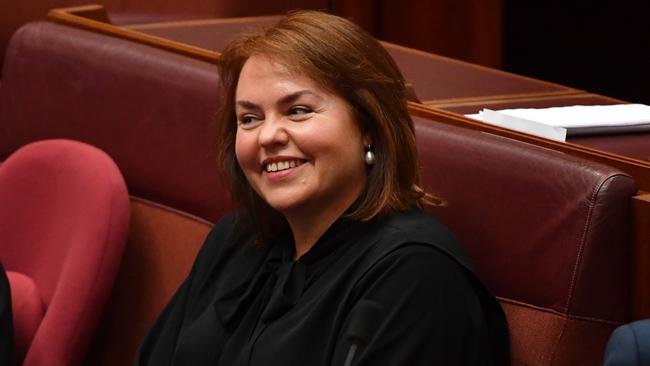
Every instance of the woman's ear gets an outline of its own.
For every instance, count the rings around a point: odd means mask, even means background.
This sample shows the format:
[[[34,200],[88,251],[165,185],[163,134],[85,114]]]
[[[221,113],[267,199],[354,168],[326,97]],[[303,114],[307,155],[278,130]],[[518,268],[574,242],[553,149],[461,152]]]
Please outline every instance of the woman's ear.
[[[363,140],[363,146],[366,147],[370,146],[373,144],[373,140],[369,132],[365,132],[363,135],[362,142]]]

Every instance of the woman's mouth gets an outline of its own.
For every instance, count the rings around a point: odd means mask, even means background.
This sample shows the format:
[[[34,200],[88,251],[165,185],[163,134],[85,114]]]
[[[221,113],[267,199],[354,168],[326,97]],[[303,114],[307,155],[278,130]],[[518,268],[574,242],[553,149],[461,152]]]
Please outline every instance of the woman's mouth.
[[[287,160],[285,161],[279,161],[265,164],[263,167],[264,171],[268,173],[271,172],[277,172],[285,170],[292,168],[294,168],[304,163],[302,162],[304,161],[296,160]]]

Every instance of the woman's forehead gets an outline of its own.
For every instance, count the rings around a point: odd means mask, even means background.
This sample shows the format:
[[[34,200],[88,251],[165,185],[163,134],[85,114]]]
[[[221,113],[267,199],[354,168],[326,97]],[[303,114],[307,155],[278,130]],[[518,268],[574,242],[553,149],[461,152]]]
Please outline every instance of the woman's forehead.
[[[262,94],[266,91],[264,88],[274,87],[282,89],[287,89],[287,92],[294,92],[298,89],[306,89],[318,94],[335,96],[340,98],[337,92],[333,92],[325,83],[320,82],[303,70],[295,66],[288,65],[283,59],[265,55],[253,55],[245,63],[242,68],[236,88],[236,99],[240,99],[243,94],[259,93]]]
[[[253,54],[245,61],[240,72],[240,77],[242,72],[243,73],[245,69],[264,68],[265,72],[270,72],[278,74],[283,74],[307,78],[315,82],[314,78],[310,73],[307,67],[296,61],[284,56],[280,56],[273,54]]]

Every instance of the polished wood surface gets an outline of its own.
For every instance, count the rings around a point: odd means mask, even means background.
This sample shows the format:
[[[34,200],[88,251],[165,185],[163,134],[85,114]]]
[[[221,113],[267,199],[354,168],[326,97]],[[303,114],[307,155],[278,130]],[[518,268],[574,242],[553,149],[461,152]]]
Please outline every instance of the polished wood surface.
[[[565,95],[579,93],[580,91],[560,85],[533,79],[421,51],[387,42],[382,43],[399,65],[408,83],[412,85],[418,99],[427,103],[434,103],[491,98],[509,98],[554,95]],[[154,36],[217,52],[223,49],[236,35],[245,30],[273,24],[279,17],[265,17],[203,20],[159,23],[127,26],[126,28]]]
[[[407,80],[412,85],[418,100],[427,102],[468,98],[503,96],[558,95],[570,94],[578,92],[572,88],[520,76],[416,50],[390,43],[384,42],[385,46],[396,60],[404,73]],[[126,26],[116,26],[86,18],[92,6],[55,9],[48,14],[50,20],[139,42],[213,63],[217,62],[218,52],[239,32],[247,28],[272,24],[276,17],[265,17],[168,22]]]
[[[476,98],[464,100],[450,100],[436,101],[425,103],[429,106],[460,114],[474,114],[485,108],[494,110],[516,108],[542,108],[562,106],[581,105],[603,105],[620,104],[625,102],[617,99],[595,94],[577,91],[575,94],[554,95],[548,94],[542,95],[494,97],[495,98]]]
[[[377,30],[374,34],[377,38],[447,56],[497,68],[502,66],[502,21],[503,7],[502,0],[457,0],[453,1],[435,0],[426,1],[414,0],[401,0],[377,2],[376,11],[381,14],[376,25]]]
[[[105,9],[99,5],[86,6],[54,9],[48,13],[48,19],[55,22],[72,26],[87,30],[133,41],[141,43],[208,62],[215,63],[218,57],[217,53],[205,49],[166,39],[149,35],[123,27],[113,25],[109,23],[96,20],[102,11],[105,13]],[[87,17],[90,13],[92,18]]]
[[[419,98],[424,104],[447,102],[480,98],[513,98],[525,96],[564,95],[577,93],[581,91],[560,85],[533,79],[470,63],[386,42],[382,42],[384,46],[395,60],[407,81],[412,83]]]
[[[279,16],[265,16],[263,17],[229,18],[225,19],[196,20],[146,24],[140,24],[125,26],[125,28],[143,33],[149,35],[217,52],[221,51],[232,40],[239,34],[245,31],[260,27],[272,25],[278,21]]]

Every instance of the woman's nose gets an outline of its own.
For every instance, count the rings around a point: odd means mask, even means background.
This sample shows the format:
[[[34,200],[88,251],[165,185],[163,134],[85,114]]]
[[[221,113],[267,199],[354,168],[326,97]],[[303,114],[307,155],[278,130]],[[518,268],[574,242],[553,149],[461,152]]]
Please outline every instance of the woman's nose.
[[[289,135],[283,120],[279,117],[267,117],[267,119],[262,123],[258,138],[259,140],[259,144],[264,147],[268,147],[278,145],[285,145],[288,141]]]

